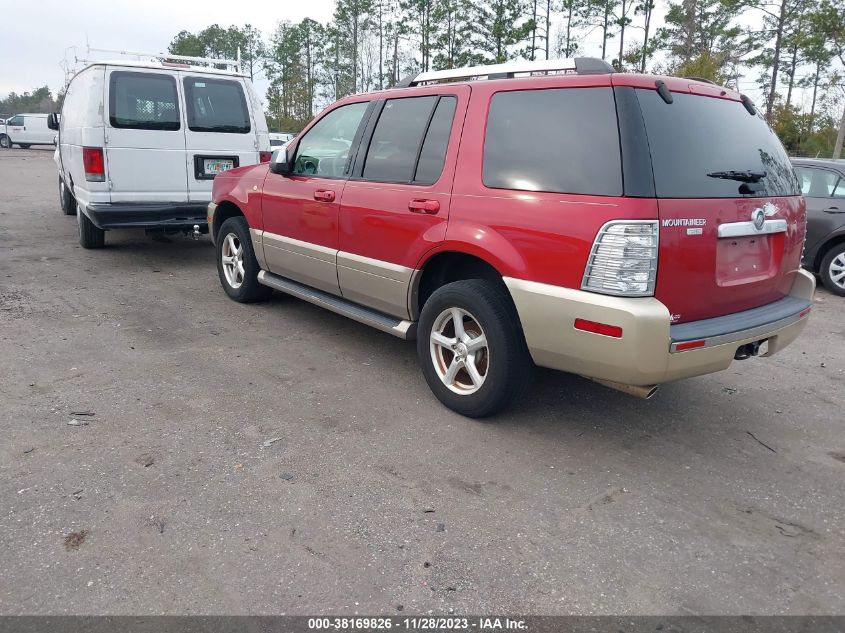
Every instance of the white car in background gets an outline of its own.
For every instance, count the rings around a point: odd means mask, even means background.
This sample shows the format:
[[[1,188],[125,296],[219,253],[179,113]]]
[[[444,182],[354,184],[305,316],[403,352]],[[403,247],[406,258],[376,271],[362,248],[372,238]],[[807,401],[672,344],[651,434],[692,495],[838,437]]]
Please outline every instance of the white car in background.
[[[271,148],[274,150],[278,149],[283,146],[290,142],[295,136],[294,134],[284,133],[276,133],[273,132],[269,133]]]

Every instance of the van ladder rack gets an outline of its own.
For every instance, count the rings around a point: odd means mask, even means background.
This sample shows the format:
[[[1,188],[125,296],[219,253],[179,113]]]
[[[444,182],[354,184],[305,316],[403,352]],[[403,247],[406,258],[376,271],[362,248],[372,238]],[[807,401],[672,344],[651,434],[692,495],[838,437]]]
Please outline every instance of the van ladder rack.
[[[573,72],[580,75],[609,74],[616,71],[608,62],[597,58],[581,57],[552,60],[526,61],[517,61],[498,64],[483,65],[436,71],[429,71],[406,77],[393,87],[398,88],[412,87],[427,84],[445,83],[481,79],[497,79],[512,78],[518,75],[547,74],[565,72]]]
[[[237,59],[233,60],[180,55],[176,54],[158,52],[154,53],[144,52],[139,52],[116,49],[104,49],[88,47],[89,57],[91,52],[106,53],[139,57],[143,57],[155,59],[163,63],[168,61],[187,62],[221,65],[232,69],[239,74],[241,74],[241,57],[240,46],[237,51]],[[85,62],[94,63],[94,60],[87,60],[77,59],[77,62]]]

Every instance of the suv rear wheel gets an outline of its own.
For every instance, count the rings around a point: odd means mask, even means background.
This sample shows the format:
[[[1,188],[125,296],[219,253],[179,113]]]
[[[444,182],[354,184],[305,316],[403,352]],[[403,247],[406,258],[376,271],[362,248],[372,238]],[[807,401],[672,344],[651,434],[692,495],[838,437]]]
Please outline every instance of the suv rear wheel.
[[[834,246],[830,249],[822,260],[820,268],[820,276],[825,287],[831,292],[840,296],[845,296],[845,243]]]
[[[233,217],[224,222],[217,235],[216,242],[218,275],[222,286],[229,297],[238,302],[249,303],[266,300],[272,292],[270,288],[259,284],[257,277],[260,270],[253,248],[247,222],[244,217]]]
[[[426,381],[437,398],[450,409],[470,417],[483,417],[501,410],[522,394],[529,383],[533,367],[514,306],[505,289],[490,281],[476,279],[459,281],[445,285],[433,293],[424,305],[419,323],[417,346],[418,355]]]
[[[104,246],[105,240],[105,231],[97,227],[81,210],[77,210],[77,214],[79,238],[80,245],[84,248],[89,249],[100,248]]]

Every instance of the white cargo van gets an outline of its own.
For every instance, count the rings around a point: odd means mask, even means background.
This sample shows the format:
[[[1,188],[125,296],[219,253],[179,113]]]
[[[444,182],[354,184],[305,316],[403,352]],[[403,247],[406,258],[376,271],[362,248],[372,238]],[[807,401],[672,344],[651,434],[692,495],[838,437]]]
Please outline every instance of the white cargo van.
[[[0,145],[4,148],[11,148],[14,144],[26,150],[33,145],[53,145],[55,133],[48,127],[48,114],[28,113],[14,115],[6,120],[4,128],[0,128]]]
[[[169,232],[207,232],[206,208],[210,200],[213,177],[224,170],[270,160],[270,145],[266,120],[250,81],[239,72],[164,61],[91,62],[69,82],[60,118],[51,114],[50,126],[59,130],[57,156],[60,203],[65,214],[78,216],[80,244],[86,248],[102,247],[106,230],[132,228]]]

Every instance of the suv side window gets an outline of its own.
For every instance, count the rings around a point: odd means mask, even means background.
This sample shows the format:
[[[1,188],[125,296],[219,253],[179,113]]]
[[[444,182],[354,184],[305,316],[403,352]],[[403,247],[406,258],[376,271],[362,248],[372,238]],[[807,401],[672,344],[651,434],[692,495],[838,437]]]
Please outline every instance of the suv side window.
[[[293,170],[293,174],[308,175],[334,178],[343,177],[351,147],[358,129],[369,104],[368,102],[360,102],[339,107],[324,116],[302,137],[297,146]]]
[[[251,128],[249,113],[242,86],[239,82],[230,80],[189,77],[184,79],[185,97],[189,130],[199,132],[248,133]]]
[[[845,198],[845,178],[840,178],[833,192],[832,197],[837,198]]]
[[[483,158],[483,183],[489,188],[595,195],[618,196],[623,192],[619,136],[613,92],[608,86],[587,88],[545,89],[499,92],[493,96],[489,111]]]
[[[365,180],[409,183],[413,177],[415,163],[427,124],[438,97],[433,95],[429,96],[387,100],[383,107],[368,147],[362,175]]]
[[[180,130],[180,120],[175,77],[160,74],[116,71],[110,75],[109,104],[109,118],[111,127],[150,130]]]

